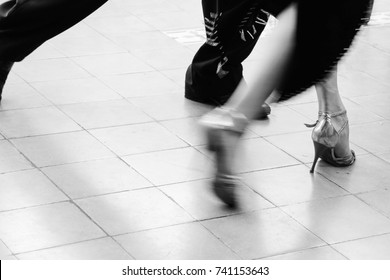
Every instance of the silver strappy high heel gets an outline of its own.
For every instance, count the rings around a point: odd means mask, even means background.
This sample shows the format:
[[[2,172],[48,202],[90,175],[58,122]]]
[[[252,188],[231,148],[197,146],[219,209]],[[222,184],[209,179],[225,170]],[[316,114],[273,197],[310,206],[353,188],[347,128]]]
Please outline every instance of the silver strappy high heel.
[[[321,111],[319,114],[319,120],[313,125],[305,125],[308,127],[314,127],[312,134],[312,138],[315,150],[315,154],[313,164],[310,171],[312,174],[314,171],[314,169],[319,158],[336,167],[343,167],[352,165],[356,159],[355,153],[352,149],[346,156],[340,157],[336,156],[335,152],[335,148],[340,142],[341,136],[345,133],[347,133],[346,127],[348,126],[348,119],[346,115],[346,111],[344,110],[339,112],[333,113],[326,112],[322,113]],[[343,121],[336,130],[335,124],[331,119],[337,117],[341,117],[344,116]]]

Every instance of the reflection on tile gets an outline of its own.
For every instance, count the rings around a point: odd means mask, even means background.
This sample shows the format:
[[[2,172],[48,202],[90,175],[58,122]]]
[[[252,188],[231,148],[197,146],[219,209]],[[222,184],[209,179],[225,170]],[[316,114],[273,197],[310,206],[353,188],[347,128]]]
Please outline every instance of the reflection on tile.
[[[325,198],[345,195],[348,193],[323,177],[318,175],[313,175],[309,173],[309,169],[305,166],[300,165],[296,166],[274,169],[244,174],[242,179],[244,183],[276,205],[288,205]]]
[[[390,220],[381,214],[375,211],[364,203],[352,196],[333,198],[284,207],[282,209],[312,232],[330,244],[387,233],[390,233]]]
[[[239,257],[235,254],[225,245],[218,239],[208,231],[200,224],[195,223],[174,226],[119,236],[115,238],[135,259],[142,260],[165,260],[169,259],[192,260],[205,260],[209,259],[214,260],[238,259]]]
[[[72,243],[101,237],[105,235],[95,224],[76,207],[69,203],[61,203],[8,212],[0,213],[0,237],[14,253],[19,253]]]
[[[78,198],[98,195],[135,189],[151,186],[149,182],[122,161],[116,158],[92,161],[43,168],[42,170],[56,185],[72,198]]]
[[[33,83],[34,88],[35,88],[43,95],[52,102],[57,105],[87,102],[102,101],[116,99],[120,99],[121,97],[97,79],[95,78],[88,78],[84,79],[75,79],[59,81],[49,81],[45,82]]]
[[[31,163],[16,149],[7,141],[3,140],[1,141],[0,142],[0,155],[1,153],[0,162],[0,173],[10,172],[15,171],[29,169],[33,168]]]
[[[187,144],[171,133],[162,126],[157,123],[147,123],[143,124],[140,124],[109,128],[105,129],[99,129],[91,131],[93,135],[118,155],[125,155],[136,154],[175,148],[186,147]]]
[[[98,102],[88,103],[84,103],[60,106],[60,109],[83,127],[87,129],[103,127],[116,126],[138,123],[148,122],[152,120],[149,116],[144,113],[139,109],[125,100],[115,100],[113,101]]]
[[[390,234],[385,235],[367,238],[333,245],[335,249],[350,259],[357,260],[390,260]]]
[[[213,218],[230,215],[243,212],[248,212],[256,210],[274,207],[274,206],[259,195],[255,193],[248,188],[243,186],[239,186],[237,193],[239,207],[236,209],[232,209],[225,207],[223,203],[216,197],[211,188],[212,184],[212,180],[202,180],[198,181],[194,181],[160,187],[160,189],[176,202],[192,216],[198,220],[201,220]]]
[[[57,134],[17,139],[12,140],[13,144],[36,165],[40,167],[70,163],[75,162],[106,158],[115,156],[105,147],[89,134],[85,132],[72,132],[74,133]]]
[[[319,247],[291,253],[276,256],[268,258],[264,258],[267,260],[345,260],[346,258],[331,247],[329,246],[325,246],[323,247]]]
[[[23,137],[57,133],[81,130],[81,127],[74,122],[58,109],[54,107],[45,107],[41,108],[16,110],[0,112],[0,117],[3,121],[0,124],[0,129],[6,137],[11,138]]]
[[[262,258],[270,256],[324,245],[324,242],[319,239],[291,218],[278,209],[270,209],[257,212],[248,213],[202,222],[208,229],[240,256],[245,259],[253,259]]]
[[[84,211],[106,231],[111,235],[115,235],[139,231],[183,223],[189,222],[193,220],[186,212],[156,188],[147,188],[149,189],[138,190],[103,196],[78,200],[76,202]]]
[[[163,185],[201,179],[210,178],[212,169],[211,163],[208,158],[193,148],[184,148],[182,149],[178,149],[144,154],[124,157],[123,158],[129,165],[154,184],[157,185]]]
[[[123,249],[115,242],[110,238],[103,238],[95,240],[86,241],[79,243],[48,249],[22,254],[17,255],[18,258],[22,260],[126,260],[133,259],[127,253],[124,249]]]
[[[29,170],[27,171],[23,171],[4,174],[0,175],[0,211],[15,209],[25,207],[29,207],[37,205],[46,204],[67,200],[67,197],[56,188],[54,184],[49,181],[43,174],[36,170]]]
[[[388,175],[388,171],[390,167],[390,163],[382,160],[372,155],[362,155],[357,157],[355,163],[351,166],[339,168],[334,167],[320,161],[315,171],[321,174],[344,189],[352,193],[365,192],[384,188],[390,184],[390,179]]]

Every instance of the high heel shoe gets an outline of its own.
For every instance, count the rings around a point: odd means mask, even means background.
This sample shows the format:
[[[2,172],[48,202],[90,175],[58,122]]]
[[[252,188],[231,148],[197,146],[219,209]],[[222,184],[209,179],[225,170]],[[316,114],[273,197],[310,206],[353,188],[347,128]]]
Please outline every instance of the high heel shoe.
[[[234,154],[238,141],[243,133],[249,122],[247,118],[242,114],[230,109],[220,107],[203,116],[200,121],[201,126],[205,129],[208,150],[209,150],[215,153],[216,168],[216,174],[213,183],[213,190],[217,197],[230,207],[236,207],[237,203],[236,198],[236,192],[237,178],[234,174],[233,165]]]
[[[1,61],[0,62],[0,102],[2,98],[2,91],[6,81],[9,73],[13,65],[13,62]]]
[[[344,110],[339,112],[333,113],[319,113],[319,120],[313,125],[305,125],[308,127],[314,127],[312,134],[312,138],[315,150],[315,154],[313,164],[309,173],[313,173],[317,162],[319,158],[332,165],[336,167],[343,167],[352,165],[355,162],[356,158],[354,151],[352,150],[346,155],[342,157],[337,157],[335,153],[335,147],[341,143],[340,141],[343,134],[348,132],[344,129],[348,127],[348,120],[346,116],[346,111]],[[341,124],[337,124],[338,128],[335,128],[336,122],[332,122],[332,118],[342,117],[345,116],[343,119]]]

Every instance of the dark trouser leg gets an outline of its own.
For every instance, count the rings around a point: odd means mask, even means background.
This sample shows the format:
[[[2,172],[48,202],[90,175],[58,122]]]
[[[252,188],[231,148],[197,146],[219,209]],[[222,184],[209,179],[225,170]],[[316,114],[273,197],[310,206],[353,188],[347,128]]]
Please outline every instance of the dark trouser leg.
[[[371,16],[373,8],[374,2],[374,0],[370,0],[368,5],[367,14],[365,18],[364,23],[366,26],[369,23]]]
[[[108,0],[10,0],[0,5],[0,100],[2,90],[8,74],[12,66],[12,62],[21,61],[43,43],[74,25],[89,15],[106,2]]]
[[[0,5],[0,60],[11,61],[21,61],[44,42],[71,27],[89,15],[106,2],[108,0],[11,0]]]
[[[13,62],[6,62],[0,61],[0,102],[2,98],[2,91],[6,81],[9,73],[13,65]]]
[[[206,32],[208,32],[207,41],[198,51],[186,73],[185,92],[185,96],[189,99],[200,102],[216,105],[222,105],[230,96],[236,88],[243,76],[242,62],[247,58],[253,49],[268,19],[268,15],[262,11],[260,6],[256,0],[249,0],[241,1],[233,0],[229,1],[207,0],[203,0],[202,3],[206,26]],[[212,29],[213,23],[217,25],[213,31]],[[215,14],[219,17],[215,20]]]

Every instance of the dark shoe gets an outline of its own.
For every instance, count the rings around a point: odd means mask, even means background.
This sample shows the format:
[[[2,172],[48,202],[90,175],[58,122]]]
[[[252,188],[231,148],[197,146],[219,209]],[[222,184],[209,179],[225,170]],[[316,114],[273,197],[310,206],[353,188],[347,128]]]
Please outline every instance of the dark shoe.
[[[13,65],[13,62],[8,62],[0,61],[0,102],[2,98],[2,91],[7,79],[9,73]]]

